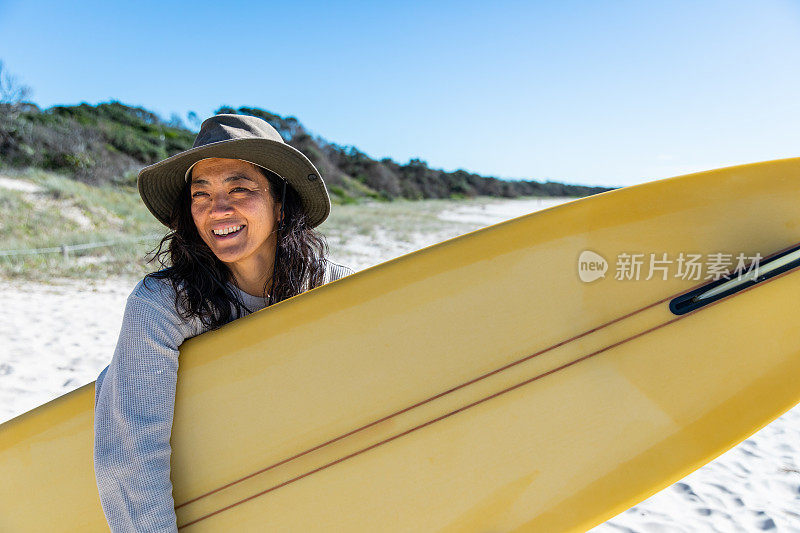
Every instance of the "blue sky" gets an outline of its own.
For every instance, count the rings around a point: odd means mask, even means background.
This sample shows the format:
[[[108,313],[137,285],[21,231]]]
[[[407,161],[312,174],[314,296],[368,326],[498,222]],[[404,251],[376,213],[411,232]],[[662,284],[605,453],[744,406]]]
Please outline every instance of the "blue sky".
[[[434,168],[465,169],[487,175],[593,184],[624,185],[730,165],[800,155],[800,3],[785,1],[598,1],[288,2],[118,2],[98,1],[64,2],[0,0],[0,61],[33,91],[33,101],[42,106],[116,100],[154,110],[165,117],[195,111],[202,119],[222,105],[260,107],[282,115],[294,115],[314,133],[340,144],[353,144],[374,158],[390,157],[402,163],[418,156]]]

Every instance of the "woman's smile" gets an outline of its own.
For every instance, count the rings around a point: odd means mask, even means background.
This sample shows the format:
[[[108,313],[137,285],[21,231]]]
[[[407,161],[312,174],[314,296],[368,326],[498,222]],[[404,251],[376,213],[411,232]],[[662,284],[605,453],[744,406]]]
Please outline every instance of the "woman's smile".
[[[223,228],[219,229],[213,229],[212,231],[215,236],[220,238],[227,237],[231,237],[239,233],[245,226],[243,225],[235,225],[233,226],[227,226]]]

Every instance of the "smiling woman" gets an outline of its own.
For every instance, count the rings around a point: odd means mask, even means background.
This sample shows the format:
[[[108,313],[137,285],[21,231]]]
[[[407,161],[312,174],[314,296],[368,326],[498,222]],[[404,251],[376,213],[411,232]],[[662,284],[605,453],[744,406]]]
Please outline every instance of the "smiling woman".
[[[177,531],[170,477],[170,444],[180,346],[183,341],[297,294],[352,273],[349,268],[327,261],[325,238],[314,229],[330,214],[330,201],[323,181],[313,164],[302,153],[284,143],[278,132],[260,118],[240,115],[217,115],[204,122],[192,148],[140,171],[139,190],[145,205],[171,230],[161,242],[155,256],[163,268],[144,277],[128,299],[119,340],[112,361],[96,380],[94,469],[103,510],[112,531]]]

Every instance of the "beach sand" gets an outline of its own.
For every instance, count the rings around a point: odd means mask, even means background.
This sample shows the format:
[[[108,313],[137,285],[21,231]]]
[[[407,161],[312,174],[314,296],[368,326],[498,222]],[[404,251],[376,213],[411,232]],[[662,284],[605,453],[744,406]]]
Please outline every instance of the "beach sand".
[[[50,284],[0,280],[0,423],[94,380],[110,360],[116,343],[126,298],[138,280],[120,278],[100,281],[57,280]],[[697,471],[638,505],[592,530],[596,532],[718,532],[783,531],[800,532],[800,409],[799,405],[744,442]],[[343,244],[331,238],[331,257],[339,262],[361,269],[470,230],[554,205],[562,200],[504,200],[481,205],[469,204],[442,212],[439,216],[443,221],[459,222],[458,227],[444,232],[420,233],[401,241],[394,240],[389,233],[382,234],[378,246],[374,236],[349,236]]]

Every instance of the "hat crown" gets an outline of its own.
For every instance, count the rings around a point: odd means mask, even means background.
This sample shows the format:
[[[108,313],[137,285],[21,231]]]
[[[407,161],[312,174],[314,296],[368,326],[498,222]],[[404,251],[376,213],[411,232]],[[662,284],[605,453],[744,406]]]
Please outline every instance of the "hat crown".
[[[193,148],[217,142],[237,139],[260,138],[285,143],[276,129],[263,119],[254,116],[233,114],[219,114],[206,119],[201,125],[200,130],[193,144]]]

